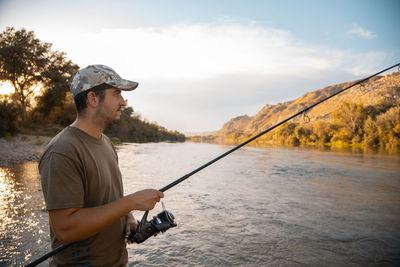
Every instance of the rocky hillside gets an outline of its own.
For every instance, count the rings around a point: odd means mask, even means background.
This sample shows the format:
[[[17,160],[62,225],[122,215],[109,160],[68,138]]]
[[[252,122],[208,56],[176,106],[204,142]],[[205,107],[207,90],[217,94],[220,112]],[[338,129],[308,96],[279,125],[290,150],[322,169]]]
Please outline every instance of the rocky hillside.
[[[266,105],[254,116],[240,116],[232,119],[223,125],[222,129],[217,132],[216,136],[222,138],[234,133],[247,134],[256,133],[266,129],[312,104],[354,83],[354,81],[326,87],[306,94],[294,100],[274,105]],[[391,102],[400,103],[400,72],[396,72],[383,76],[378,76],[371,79],[361,86],[358,85],[345,92],[338,95],[310,110],[307,114],[311,121],[321,120],[332,121],[332,112],[340,107],[344,102],[353,103],[361,103],[364,105],[374,105],[385,102]],[[292,121],[302,121],[303,117],[299,116]]]

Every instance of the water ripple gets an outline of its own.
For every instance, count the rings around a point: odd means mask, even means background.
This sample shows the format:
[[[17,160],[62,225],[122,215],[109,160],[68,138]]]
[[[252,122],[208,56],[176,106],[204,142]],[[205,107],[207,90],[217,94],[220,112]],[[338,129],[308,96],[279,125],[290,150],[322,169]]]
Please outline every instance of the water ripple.
[[[398,156],[392,156],[376,154],[368,155],[327,151],[274,148],[244,148],[234,153],[166,192],[164,201],[167,209],[175,215],[178,226],[143,243],[128,246],[129,266],[357,266],[400,266],[400,162]],[[36,163],[26,163],[0,169],[0,234],[1,242],[0,265],[20,265],[38,257],[49,251],[47,214],[42,210],[43,203]],[[118,151],[126,194],[145,188],[161,188],[232,147],[203,144],[190,144],[157,143],[153,144],[128,144],[118,147]],[[141,218],[143,212],[134,212],[136,218]],[[157,205],[154,215],[162,208]]]

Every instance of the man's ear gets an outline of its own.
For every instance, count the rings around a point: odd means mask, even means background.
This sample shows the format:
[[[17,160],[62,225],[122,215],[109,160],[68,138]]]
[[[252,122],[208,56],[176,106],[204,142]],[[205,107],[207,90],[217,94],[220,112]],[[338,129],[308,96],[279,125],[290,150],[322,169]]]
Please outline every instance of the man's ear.
[[[97,95],[92,91],[90,92],[89,92],[87,96],[87,100],[88,106],[94,107],[95,108],[97,106],[99,101]]]

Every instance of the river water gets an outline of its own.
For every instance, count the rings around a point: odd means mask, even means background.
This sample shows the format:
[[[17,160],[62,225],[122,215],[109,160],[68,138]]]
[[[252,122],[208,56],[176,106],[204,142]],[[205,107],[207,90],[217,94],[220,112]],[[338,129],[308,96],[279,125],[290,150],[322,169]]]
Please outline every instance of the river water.
[[[165,192],[164,205],[174,214],[178,226],[141,244],[128,245],[129,266],[360,266],[400,266],[400,156],[374,153],[369,154],[323,150],[312,150],[289,148],[263,148],[245,147],[196,174],[189,179]],[[0,265],[19,265],[33,260],[49,251],[47,214],[43,210],[43,202],[36,162],[30,162],[0,169],[0,229],[1,247]],[[125,144],[118,147],[118,151],[126,194],[145,188],[161,188],[231,148],[227,146],[192,143],[152,143],[148,144]],[[155,215],[163,209],[158,204],[150,216]],[[134,212],[135,217],[141,219],[142,213]]]

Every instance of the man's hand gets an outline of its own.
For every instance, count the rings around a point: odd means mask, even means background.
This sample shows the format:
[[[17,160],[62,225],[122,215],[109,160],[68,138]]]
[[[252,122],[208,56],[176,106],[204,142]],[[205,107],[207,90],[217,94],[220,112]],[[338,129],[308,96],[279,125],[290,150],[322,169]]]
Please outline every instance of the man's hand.
[[[93,235],[101,231],[112,224],[113,222],[129,213],[133,210],[139,210],[144,211],[153,209],[156,203],[160,201],[160,198],[164,197],[163,193],[154,189],[146,189],[129,195],[120,199],[114,201],[105,205],[87,208],[74,208],[50,210],[49,213],[50,222],[57,238],[61,243],[66,244],[84,239]]]
[[[131,212],[129,212],[127,217],[126,228],[125,243],[131,244],[133,242],[128,241],[128,238],[130,234],[130,229],[132,228],[137,229],[138,223],[136,219],[134,217]]]
[[[152,210],[154,207],[156,203],[160,201],[160,198],[164,198],[164,194],[160,191],[153,189],[147,189],[139,191],[138,191],[130,195],[129,196],[133,202],[134,206],[133,210],[138,210],[143,211]]]

